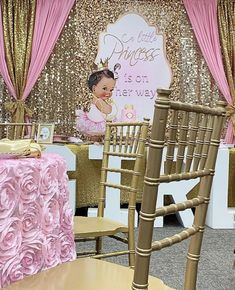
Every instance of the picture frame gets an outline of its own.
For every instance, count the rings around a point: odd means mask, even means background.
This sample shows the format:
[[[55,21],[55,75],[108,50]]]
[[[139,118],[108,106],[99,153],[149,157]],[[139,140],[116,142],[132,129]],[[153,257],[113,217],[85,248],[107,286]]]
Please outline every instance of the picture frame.
[[[49,144],[53,143],[54,125],[54,123],[42,123],[38,125],[37,142],[38,143],[45,144]]]

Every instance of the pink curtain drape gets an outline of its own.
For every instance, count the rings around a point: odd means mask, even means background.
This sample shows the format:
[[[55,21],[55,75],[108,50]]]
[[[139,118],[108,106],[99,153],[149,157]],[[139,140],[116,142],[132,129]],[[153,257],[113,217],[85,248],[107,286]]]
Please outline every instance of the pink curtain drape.
[[[37,0],[36,15],[32,49],[32,53],[28,75],[26,85],[24,91],[22,100],[26,99],[32,89],[45,65],[65,24],[66,20],[75,1],[76,0]],[[15,89],[10,78],[5,58],[4,39],[3,34],[2,13],[0,8],[0,72],[12,96],[16,99],[16,94]]]
[[[65,24],[66,20],[75,1],[76,0],[38,0],[36,8],[36,15],[34,32],[32,49],[32,53],[26,86],[23,95],[23,100],[25,100],[29,94],[37,80],[45,65]]]
[[[16,92],[11,80],[10,76],[9,76],[7,64],[5,58],[4,38],[3,33],[3,26],[2,15],[1,6],[0,9],[0,72],[11,94],[16,100]]]
[[[228,103],[228,104],[232,105],[232,99],[228,83],[226,77],[223,65],[221,52],[220,47],[218,27],[217,14],[217,0],[183,0],[186,10],[193,28],[194,32],[203,55],[210,71],[220,91]],[[229,144],[234,143],[235,139],[234,139],[232,122],[230,119],[229,122],[228,127],[225,138],[225,142]]]

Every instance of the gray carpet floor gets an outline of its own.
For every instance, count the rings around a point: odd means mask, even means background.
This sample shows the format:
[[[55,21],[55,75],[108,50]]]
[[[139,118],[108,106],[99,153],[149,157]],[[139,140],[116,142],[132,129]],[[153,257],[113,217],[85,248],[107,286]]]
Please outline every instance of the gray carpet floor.
[[[215,230],[207,227],[205,231],[204,236],[200,262],[199,263],[199,267],[197,285],[197,290],[235,290],[235,269],[233,268],[233,264],[235,257],[233,252],[235,248],[235,230]],[[184,242],[162,250],[152,254],[150,271],[151,275],[156,276],[163,280],[167,285],[179,290],[183,288],[184,267],[188,241],[184,241]],[[154,238],[162,238],[169,234],[172,235],[182,230],[182,227],[177,223],[167,222],[163,228],[155,228],[154,233]],[[120,242],[109,238],[104,240],[104,249],[108,250],[120,248]],[[123,265],[127,265],[128,261],[126,256],[107,258],[106,260]],[[92,242],[82,243],[77,244],[77,247],[84,248],[93,247]]]

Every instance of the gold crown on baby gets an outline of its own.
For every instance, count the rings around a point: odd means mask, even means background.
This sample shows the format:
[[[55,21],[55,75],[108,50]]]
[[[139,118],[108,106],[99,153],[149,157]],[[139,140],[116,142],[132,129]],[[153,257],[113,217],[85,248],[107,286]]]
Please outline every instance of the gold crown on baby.
[[[109,59],[107,58],[103,61],[101,58],[99,63],[94,65],[94,67],[95,71],[99,71],[103,70],[108,69],[108,61]]]

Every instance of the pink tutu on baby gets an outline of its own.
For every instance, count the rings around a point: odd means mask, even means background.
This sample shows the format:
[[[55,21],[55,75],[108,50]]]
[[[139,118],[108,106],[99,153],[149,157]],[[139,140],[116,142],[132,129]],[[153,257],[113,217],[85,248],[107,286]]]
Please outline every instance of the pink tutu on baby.
[[[90,116],[89,112],[85,112],[81,110],[77,110],[76,113],[76,127],[79,132],[86,135],[91,136],[100,136],[105,134],[105,132],[106,122],[104,118],[97,120],[91,119]]]

